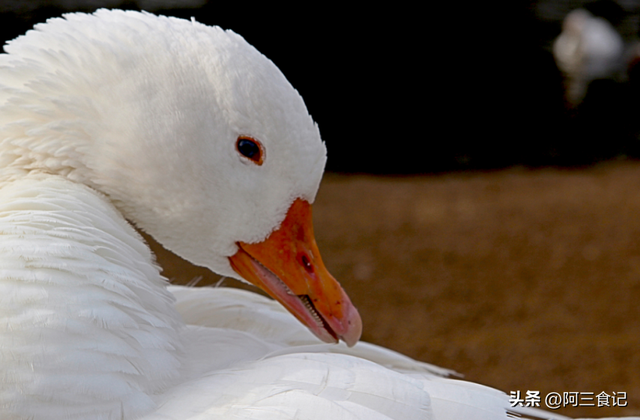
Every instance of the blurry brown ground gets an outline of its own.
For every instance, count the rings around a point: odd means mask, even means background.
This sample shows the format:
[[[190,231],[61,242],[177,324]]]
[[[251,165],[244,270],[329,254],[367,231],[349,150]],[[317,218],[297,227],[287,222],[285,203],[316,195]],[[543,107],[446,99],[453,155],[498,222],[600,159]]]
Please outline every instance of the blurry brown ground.
[[[543,396],[550,392],[628,392],[628,408],[569,408],[557,410],[563,415],[596,417],[640,414],[640,308],[640,163],[610,163],[585,170],[534,170],[516,169],[494,172],[412,177],[384,177],[326,174],[314,207],[315,232],[326,266],[343,285],[359,309],[365,324],[364,340],[392,348],[414,358],[456,370],[469,379],[507,391],[539,390]],[[199,285],[215,283],[218,277],[157,250],[166,275],[177,283],[185,283],[197,276],[204,276]]]

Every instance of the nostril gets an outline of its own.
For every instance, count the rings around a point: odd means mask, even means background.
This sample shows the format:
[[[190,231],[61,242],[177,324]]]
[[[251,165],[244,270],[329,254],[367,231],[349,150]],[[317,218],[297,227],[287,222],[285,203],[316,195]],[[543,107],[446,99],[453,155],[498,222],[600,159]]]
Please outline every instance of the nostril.
[[[306,255],[302,255],[301,259],[301,263],[306,270],[307,272],[312,273],[313,271],[313,267],[310,260],[309,259]]]

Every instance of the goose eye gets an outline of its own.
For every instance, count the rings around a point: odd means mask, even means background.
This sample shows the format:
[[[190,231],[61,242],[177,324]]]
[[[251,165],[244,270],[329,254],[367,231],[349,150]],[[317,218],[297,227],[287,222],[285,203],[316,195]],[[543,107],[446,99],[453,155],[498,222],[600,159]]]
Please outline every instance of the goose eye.
[[[263,149],[261,144],[256,140],[250,137],[240,136],[236,143],[236,148],[239,153],[245,157],[249,159],[258,165],[262,165],[263,161]]]

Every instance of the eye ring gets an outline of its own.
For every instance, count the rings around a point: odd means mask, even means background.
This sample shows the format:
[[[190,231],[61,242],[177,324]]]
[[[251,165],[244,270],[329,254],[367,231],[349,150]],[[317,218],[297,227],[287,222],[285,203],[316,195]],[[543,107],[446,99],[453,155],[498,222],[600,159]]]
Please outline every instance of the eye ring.
[[[261,143],[257,140],[249,136],[239,136],[236,142],[236,149],[241,156],[248,159],[258,166],[262,165],[264,161],[264,149]]]

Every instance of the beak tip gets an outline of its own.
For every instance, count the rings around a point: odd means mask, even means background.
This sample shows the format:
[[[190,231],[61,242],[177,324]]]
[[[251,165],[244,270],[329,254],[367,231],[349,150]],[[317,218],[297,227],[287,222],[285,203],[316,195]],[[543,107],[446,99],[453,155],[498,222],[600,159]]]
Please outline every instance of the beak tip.
[[[362,332],[362,321],[360,316],[357,310],[354,306],[350,306],[350,311],[346,318],[346,332],[338,337],[346,343],[348,347],[353,347],[359,340],[361,336]]]

